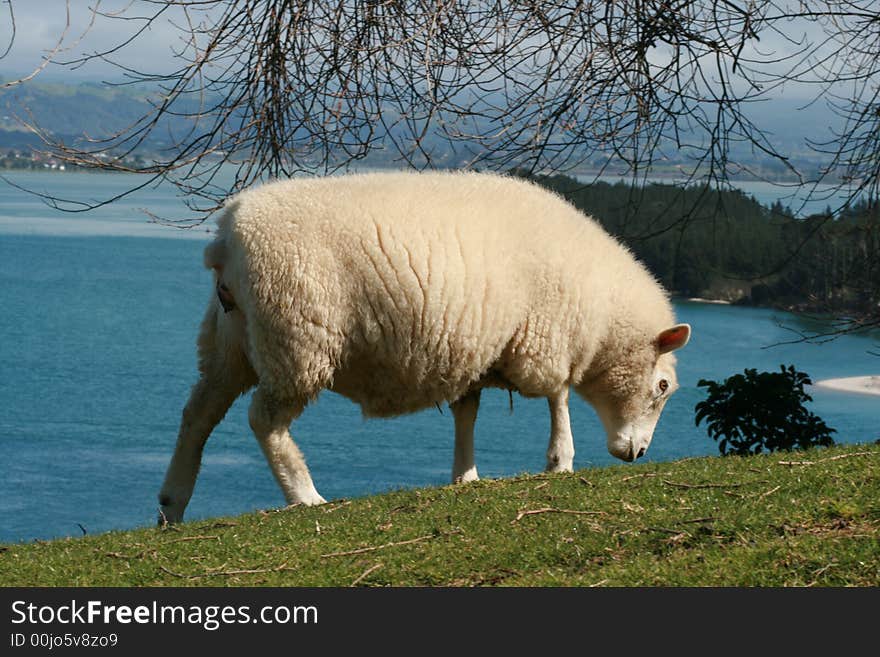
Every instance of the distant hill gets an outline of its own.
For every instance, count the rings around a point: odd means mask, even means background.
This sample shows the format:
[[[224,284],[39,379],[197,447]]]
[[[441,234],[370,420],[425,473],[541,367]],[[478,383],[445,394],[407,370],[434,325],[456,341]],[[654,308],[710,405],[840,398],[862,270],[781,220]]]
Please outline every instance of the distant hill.
[[[94,82],[83,82],[75,84],[31,82],[0,91],[0,148],[13,148],[24,149],[41,144],[39,137],[22,125],[22,121],[33,124],[48,132],[52,137],[71,143],[85,138],[100,139],[126,128],[151,111],[150,98],[155,95],[145,87],[129,86],[111,86]],[[172,143],[169,135],[179,134],[190,125],[190,121],[182,117],[169,117],[161,129],[145,143],[144,149],[159,149]]]
[[[158,97],[157,89],[141,85],[112,85],[93,81],[77,82],[49,81],[38,79],[0,92],[0,149],[26,149],[40,144],[39,138],[24,128],[17,118],[34,123],[68,144],[87,137],[95,139],[104,138],[131,125],[152,111],[151,98]],[[771,101],[749,103],[744,110],[753,122],[765,130],[771,143],[782,152],[790,155],[797,166],[805,170],[817,170],[823,159],[807,147],[805,137],[820,141],[832,138],[832,127],[840,125],[840,121],[825,103],[794,99],[777,99]],[[769,178],[787,175],[786,166],[740,140],[732,139],[730,145],[732,157],[738,162],[748,164],[753,171]],[[141,148],[141,153],[156,152],[173,144],[173,135],[181,135],[191,127],[192,121],[184,117],[172,116],[165,118],[161,130],[155,130]],[[455,152],[440,136],[429,133],[422,143],[439,166],[459,166],[468,159],[467,148]],[[658,175],[694,165],[685,153],[665,153],[656,163]],[[388,149],[377,148],[369,158],[366,164],[391,165],[397,162],[397,155],[387,143]],[[607,157],[599,154],[577,172],[583,174],[592,169],[605,170]],[[196,112],[197,106],[194,100],[180,102],[177,107],[178,112]]]
[[[877,209],[862,200],[831,218],[821,213],[799,219],[778,201],[768,208],[741,190],[713,190],[695,186],[683,187],[657,183],[634,187],[624,183],[592,182],[588,184],[564,175],[529,177],[566,198],[577,207],[600,221],[604,228],[624,242],[668,290],[685,297],[699,297],[770,306],[810,313],[832,313],[849,316],[874,316],[878,307],[878,269],[875,263],[880,262],[880,224]]]

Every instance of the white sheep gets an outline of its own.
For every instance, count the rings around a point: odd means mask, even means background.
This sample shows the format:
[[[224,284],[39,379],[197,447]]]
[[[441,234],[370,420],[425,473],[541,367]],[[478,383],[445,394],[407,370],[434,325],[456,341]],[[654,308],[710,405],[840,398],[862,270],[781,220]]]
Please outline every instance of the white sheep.
[[[235,399],[257,385],[249,410],[250,425],[289,504],[322,504],[303,457],[289,435],[289,425],[324,388],[360,403],[364,416],[394,416],[450,402],[455,424],[453,482],[477,480],[472,438],[482,387],[500,387],[549,401],[551,425],[547,470],[572,471],[574,451],[568,409],[570,387],[594,406],[604,425],[610,453],[629,462],[645,453],[663,405],[677,386],[672,352],[689,341],[690,326],[676,323],[666,294],[640,263],[598,225],[555,194],[516,178],[476,173],[379,173],[277,182],[241,193],[230,201],[220,217],[217,237],[205,250],[205,264],[215,272],[216,289],[206,311],[198,342],[200,377],[185,408],[176,447],[159,498],[165,520],[180,521],[193,490],[205,441]]]

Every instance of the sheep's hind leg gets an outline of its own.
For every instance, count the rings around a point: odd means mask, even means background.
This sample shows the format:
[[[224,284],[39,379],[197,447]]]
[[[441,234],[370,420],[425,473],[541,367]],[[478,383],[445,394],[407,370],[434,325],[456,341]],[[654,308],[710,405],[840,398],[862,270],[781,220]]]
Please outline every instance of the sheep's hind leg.
[[[288,504],[298,504],[313,505],[326,503],[316,490],[301,452],[293,441],[289,431],[289,424],[302,413],[305,405],[301,402],[284,403],[276,399],[262,387],[258,387],[254,395],[249,411],[249,419],[251,427],[270,466],[274,475],[284,494]]]
[[[217,305],[212,303],[207,308],[198,339],[200,379],[193,388],[183,412],[176,446],[159,495],[160,509],[159,524],[181,521],[193,491],[200,466],[203,448],[214,427],[221,421],[236,398],[255,385],[256,376],[242,349],[243,319],[239,314],[221,315]]]
[[[574,447],[570,424],[568,405],[569,391],[567,387],[559,395],[548,397],[551,419],[551,434],[548,449],[546,455],[547,459],[546,472],[573,472]]]
[[[463,483],[478,480],[478,475],[474,460],[474,427],[480,402],[480,391],[475,389],[450,405],[454,417],[455,427],[455,436],[454,459],[452,477],[453,483]]]
[[[227,375],[212,376],[203,374],[193,388],[183,412],[176,446],[159,495],[160,511],[159,524],[180,522],[193,492],[201,461],[204,446],[213,429],[223,418],[235,399],[253,384],[245,378],[238,380]]]

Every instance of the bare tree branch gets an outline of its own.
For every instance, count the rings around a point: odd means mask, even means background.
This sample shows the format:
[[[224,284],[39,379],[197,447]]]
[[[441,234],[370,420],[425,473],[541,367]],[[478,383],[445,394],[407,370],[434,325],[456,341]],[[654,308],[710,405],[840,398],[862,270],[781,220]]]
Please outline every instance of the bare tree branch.
[[[65,5],[66,20],[65,25],[56,43],[51,50],[49,50],[38,65],[28,74],[19,78],[0,84],[0,89],[5,89],[18,85],[34,78],[50,64],[55,56],[60,52],[70,27],[70,9],[68,0]],[[13,4],[13,0],[6,0],[11,28],[11,35],[4,51],[0,57],[1,59],[7,56],[12,50],[17,33]]]
[[[112,12],[96,4],[91,17],[118,25],[119,38],[112,46],[80,55],[64,44],[71,18],[55,47],[31,75],[6,85],[32,78],[51,61],[73,69],[109,63],[127,85],[145,85],[153,90],[150,109],[128,125],[109,133],[64,142],[43,126],[31,125],[54,158],[80,167],[145,174],[126,194],[153,183],[171,182],[198,216],[182,225],[197,225],[234,193],[266,178],[337,171],[355,164],[377,163],[416,168],[469,167],[600,176],[612,172],[634,181],[633,204],[639,203],[638,187],[658,171],[676,169],[682,180],[703,190],[729,188],[732,176],[750,172],[755,156],[777,163],[799,187],[812,190],[810,200],[843,196],[836,208],[792,237],[791,252],[778,271],[819,237],[830,235],[835,216],[857,202],[873,213],[880,190],[880,16],[874,0],[777,0],[759,3],[730,0],[519,0],[512,2],[433,0],[139,0]],[[825,163],[818,171],[796,163],[753,118],[755,105],[793,86],[811,90],[812,102],[827,104],[842,120],[838,132],[812,136],[808,144]],[[126,53],[158,27],[171,27],[179,35],[170,71],[125,64]],[[653,225],[628,238],[645,239],[673,230],[682,238],[691,214],[671,216],[661,208]],[[59,208],[80,212],[112,201],[117,197],[84,204],[50,196],[45,199]],[[853,273],[840,270],[876,292],[878,272]],[[876,247],[870,225],[861,241],[865,251]],[[6,2],[14,40],[15,14]]]
[[[778,2],[741,4],[719,0],[664,0],[521,2],[508,3],[411,0],[351,0],[335,4],[308,0],[150,0],[116,13],[95,12],[126,27],[116,46],[64,61],[77,68],[98,61],[115,65],[129,83],[149,83],[158,88],[153,110],[131,126],[99,139],[67,144],[47,139],[47,149],[64,161],[81,166],[130,172],[123,158],[169,130],[172,120],[188,122],[188,130],[175,133],[165,152],[137,170],[172,181],[195,208],[209,213],[229,194],[264,178],[338,170],[369,157],[417,168],[459,166],[576,172],[598,157],[612,157],[616,171],[639,180],[649,175],[653,165],[673,155],[681,160],[683,177],[723,187],[732,173],[747,169],[731,155],[732,146],[746,146],[782,163],[793,175],[804,177],[748,117],[747,106],[787,80],[817,75],[824,84],[869,70],[865,83],[873,78],[870,47],[853,47],[850,56],[819,60],[823,44],[792,39],[794,54],[762,54],[756,49],[763,35],[787,34],[784,25],[793,15],[837,30],[876,31],[867,3],[832,1],[805,4],[793,12]],[[118,62],[119,55],[166,17],[180,33],[177,69],[158,73],[135,70]],[[852,158],[867,149],[870,113],[849,109],[857,128],[850,131],[837,160],[822,180],[849,166],[851,180],[869,162]],[[229,164],[234,172],[231,184],[216,185],[216,175]]]

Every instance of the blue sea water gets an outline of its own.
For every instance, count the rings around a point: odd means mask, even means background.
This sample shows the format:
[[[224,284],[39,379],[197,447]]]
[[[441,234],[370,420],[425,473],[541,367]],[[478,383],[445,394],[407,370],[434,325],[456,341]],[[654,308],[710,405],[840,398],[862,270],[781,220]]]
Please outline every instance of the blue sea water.
[[[212,295],[211,279],[200,263],[206,234],[150,225],[137,207],[176,212],[180,203],[163,190],[152,190],[87,215],[59,215],[16,189],[0,186],[0,509],[0,542],[28,540],[150,525],[156,520],[156,496],[173,448],[182,407],[196,378],[195,340],[204,305]],[[717,453],[717,445],[693,421],[693,407],[705,393],[695,385],[700,378],[722,379],[747,367],[774,369],[791,362],[817,379],[880,373],[878,336],[847,336],[823,345],[793,344],[770,346],[794,338],[800,319],[770,310],[678,302],[678,317],[694,326],[692,342],[679,354],[681,389],[667,405],[646,458],[657,461]],[[362,420],[357,405],[327,392],[293,424],[293,435],[305,454],[319,491],[328,499],[449,482],[453,441],[451,415],[433,410],[390,420]],[[247,398],[239,399],[209,441],[188,518],[203,518],[283,505],[283,498],[246,423]],[[549,428],[546,402],[515,397],[511,416],[506,392],[486,391],[477,424],[476,455],[481,477],[501,477],[542,470]],[[880,438],[878,398],[814,389],[812,410],[838,431],[839,442],[866,442]],[[581,399],[572,398],[571,413],[578,469],[617,462],[606,452],[604,434],[593,411]],[[124,177],[56,173],[69,195],[98,195],[129,184]],[[35,174],[22,174],[29,183],[51,184]]]

